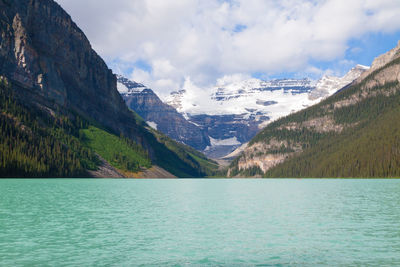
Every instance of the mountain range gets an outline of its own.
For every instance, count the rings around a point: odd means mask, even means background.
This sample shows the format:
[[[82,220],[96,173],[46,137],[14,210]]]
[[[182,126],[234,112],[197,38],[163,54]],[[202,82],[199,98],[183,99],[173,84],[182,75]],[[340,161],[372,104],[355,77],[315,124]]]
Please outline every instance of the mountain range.
[[[256,79],[241,80],[234,82],[219,81],[218,85],[208,90],[194,87],[185,90],[175,91],[163,102],[152,90],[145,86],[120,76],[118,78],[118,89],[129,107],[145,119],[147,123],[177,141],[189,145],[213,158],[220,158],[226,156],[239,147],[248,142],[265,126],[277,119],[315,104],[357,79],[368,67],[357,65],[343,77],[325,76],[316,82],[307,78],[303,79],[279,79],[267,81]]]

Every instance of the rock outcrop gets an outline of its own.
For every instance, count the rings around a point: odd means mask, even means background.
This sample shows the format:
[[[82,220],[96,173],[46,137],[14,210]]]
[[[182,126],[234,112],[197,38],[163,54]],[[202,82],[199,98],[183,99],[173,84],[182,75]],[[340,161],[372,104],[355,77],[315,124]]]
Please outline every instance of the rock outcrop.
[[[386,53],[381,55],[374,59],[372,63],[371,68],[360,76],[357,80],[357,82],[361,82],[363,80],[369,75],[375,71],[381,68],[390,62],[395,60],[396,59],[400,58],[400,42],[399,40],[397,46],[392,49]]]
[[[356,81],[356,83],[360,83],[373,73],[378,71],[375,76],[366,83],[365,88],[371,89],[376,86],[380,86],[384,84],[389,82],[400,81],[400,67],[398,64],[391,64],[391,66],[381,69],[386,65],[390,63],[397,62],[400,60],[400,40],[396,47],[392,49],[388,52],[376,58],[373,62],[371,68],[360,76]]]
[[[313,99],[324,98],[329,96],[333,94],[339,90],[350,84],[357,79],[364,73],[369,70],[369,67],[364,66],[358,65],[353,68],[345,75],[343,77],[325,76],[320,79],[317,84],[315,90],[311,91],[308,98]]]
[[[74,110],[101,123],[117,132],[121,132],[135,139],[138,135],[135,131],[135,121],[133,117],[116,89],[116,77],[92,48],[87,38],[72,20],[70,16],[53,0],[0,0],[0,74],[5,76],[25,89],[25,93],[39,95],[46,99],[50,99],[63,107]]]

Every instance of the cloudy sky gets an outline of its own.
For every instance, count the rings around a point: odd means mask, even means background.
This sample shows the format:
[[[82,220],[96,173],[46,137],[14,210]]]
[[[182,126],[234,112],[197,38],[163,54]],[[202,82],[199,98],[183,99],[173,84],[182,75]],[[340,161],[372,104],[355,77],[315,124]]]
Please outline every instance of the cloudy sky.
[[[219,81],[228,81],[255,77],[264,79],[290,77],[300,78],[307,77],[317,78],[325,74],[342,75],[356,64],[370,65],[374,57],[394,47],[400,38],[400,0],[394,0],[146,0],[56,0],[67,11],[86,34],[95,49],[115,72],[146,84],[162,95],[181,88],[190,81],[200,87],[207,87]]]

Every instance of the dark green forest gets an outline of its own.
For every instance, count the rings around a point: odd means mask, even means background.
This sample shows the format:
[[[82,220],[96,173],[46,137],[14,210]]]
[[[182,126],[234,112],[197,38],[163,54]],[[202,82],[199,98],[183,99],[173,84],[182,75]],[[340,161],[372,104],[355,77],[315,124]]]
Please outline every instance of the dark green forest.
[[[179,143],[163,134],[153,129],[149,128],[150,132],[146,133],[147,140],[149,141],[152,146],[157,157],[154,162],[154,163],[179,177],[189,178],[208,177],[215,175],[218,169],[218,164],[193,148],[181,143]]]
[[[269,177],[360,177],[364,178],[377,177],[400,177],[400,95],[398,91],[396,95],[388,97],[374,97],[361,102],[358,104],[346,107],[346,112],[340,110],[335,117],[339,121],[355,122],[360,123],[352,128],[348,128],[345,132],[322,139],[299,155],[294,156],[285,162],[268,171],[264,176]]]
[[[231,176],[240,175],[261,175],[265,177],[362,177],[400,177],[400,84],[396,81],[366,89],[365,85],[370,81],[381,71],[395,64],[399,64],[400,60],[396,60],[375,71],[358,84],[347,87],[318,104],[280,119],[270,124],[251,141],[250,145],[260,142],[267,143],[272,139],[287,142],[287,146],[259,152],[261,154],[289,154],[289,159],[264,173],[258,167],[246,170],[239,170],[237,166],[240,158],[236,159],[230,166]],[[322,118],[328,116],[332,118],[335,125],[340,125],[343,130],[322,132],[309,127],[305,127],[302,123],[314,118]],[[355,96],[359,99],[353,104],[335,107],[335,103],[349,98],[351,96]],[[294,153],[292,149],[294,145],[300,146],[302,151]],[[284,125],[298,125],[292,129],[286,129]]]
[[[79,129],[87,127],[87,123],[77,116],[72,120],[68,117],[60,114],[54,114],[54,116],[45,111],[38,108],[31,107],[27,107],[17,101],[11,85],[3,79],[0,84],[0,177],[81,177],[87,175],[86,170],[95,170],[98,163],[98,158],[92,150],[82,145],[79,139]]]
[[[98,155],[104,158],[114,167],[124,171],[137,172],[144,168],[152,167],[149,156],[141,147],[131,140],[122,136],[118,136],[94,126],[78,115],[71,112],[63,114],[57,105],[58,112],[38,106],[26,106],[16,98],[12,86],[3,79],[0,83],[0,129],[1,133],[0,148],[0,177],[53,177],[88,177],[88,170],[96,170],[100,162]]]

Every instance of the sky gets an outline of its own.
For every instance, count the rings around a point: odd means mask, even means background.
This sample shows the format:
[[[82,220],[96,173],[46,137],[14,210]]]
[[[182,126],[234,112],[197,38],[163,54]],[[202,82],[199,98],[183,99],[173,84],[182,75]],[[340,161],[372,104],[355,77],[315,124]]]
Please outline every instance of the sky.
[[[200,88],[252,78],[268,79],[277,78],[300,78],[307,77],[317,79],[324,75],[343,75],[356,64],[370,65],[375,57],[395,47],[400,39],[400,0],[219,0],[56,0],[70,15],[87,36],[93,47],[113,71],[150,87],[163,97],[172,91],[183,89],[189,84],[193,84]]]

